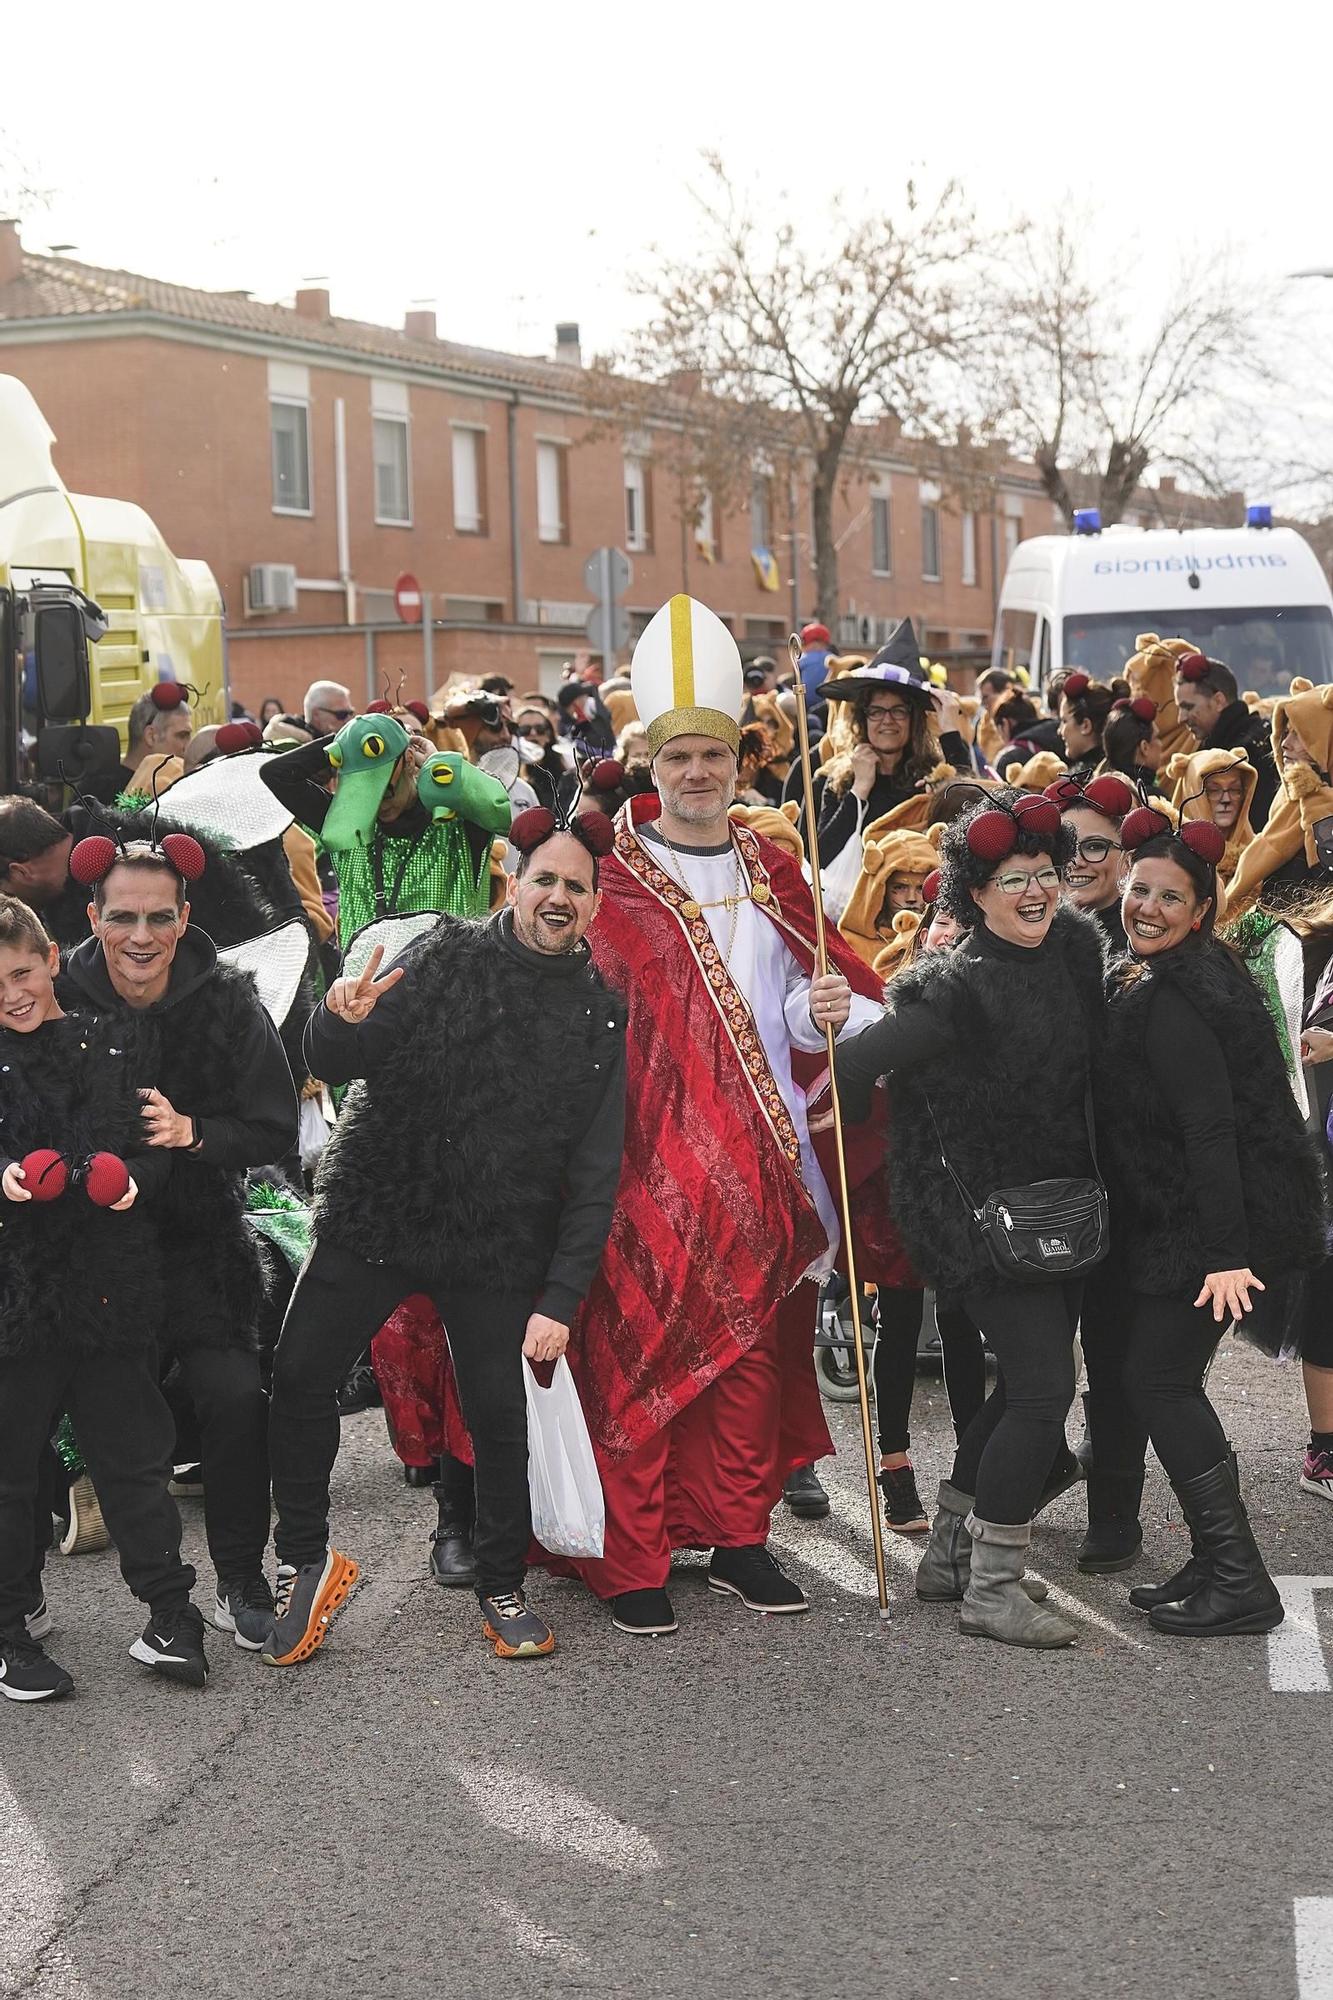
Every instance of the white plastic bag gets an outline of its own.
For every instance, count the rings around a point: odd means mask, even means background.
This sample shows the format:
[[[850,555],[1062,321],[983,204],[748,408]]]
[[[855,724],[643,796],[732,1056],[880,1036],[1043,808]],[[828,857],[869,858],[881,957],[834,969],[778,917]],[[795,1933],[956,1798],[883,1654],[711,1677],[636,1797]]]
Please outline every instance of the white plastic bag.
[[[529,1476],[533,1535],[550,1553],[574,1557],[602,1557],[604,1549],[605,1505],[587,1426],[568,1364],[563,1356],[556,1363],[551,1387],[542,1387],[525,1359],[524,1376],[528,1416]]]
[[[866,811],[866,802],[857,800],[858,810],[857,827],[832,862],[820,872],[825,914],[835,924],[839,921],[850,900],[862,871],[864,846],[861,827]]]
[[[301,1162],[306,1171],[313,1172],[330,1136],[330,1122],[326,1112],[331,1110],[324,1095],[319,1097],[303,1097],[300,1101],[298,1139]]]

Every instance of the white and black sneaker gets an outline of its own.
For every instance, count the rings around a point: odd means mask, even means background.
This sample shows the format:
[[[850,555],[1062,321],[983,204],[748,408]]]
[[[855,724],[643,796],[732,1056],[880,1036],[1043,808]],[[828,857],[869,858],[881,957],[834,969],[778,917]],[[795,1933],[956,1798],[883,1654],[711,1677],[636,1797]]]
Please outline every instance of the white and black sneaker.
[[[183,1607],[151,1616],[141,1636],[129,1648],[131,1657],[167,1678],[193,1687],[204,1688],[207,1678],[207,1662],[204,1650],[204,1621],[201,1612],[190,1602]]]
[[[12,1633],[0,1636],[0,1696],[12,1701],[33,1702],[60,1698],[72,1692],[74,1683],[71,1676],[48,1656],[40,1645],[23,1636]]]
[[[808,1601],[799,1586],[790,1579],[765,1544],[744,1547],[715,1549],[709,1565],[708,1586],[710,1590],[737,1597],[746,1607],[758,1612],[779,1615],[793,1615],[809,1611]]]
[[[249,1651],[262,1651],[272,1635],[275,1619],[274,1595],[262,1573],[252,1579],[223,1583],[220,1579],[212,1621],[219,1630],[232,1633],[236,1646]]]

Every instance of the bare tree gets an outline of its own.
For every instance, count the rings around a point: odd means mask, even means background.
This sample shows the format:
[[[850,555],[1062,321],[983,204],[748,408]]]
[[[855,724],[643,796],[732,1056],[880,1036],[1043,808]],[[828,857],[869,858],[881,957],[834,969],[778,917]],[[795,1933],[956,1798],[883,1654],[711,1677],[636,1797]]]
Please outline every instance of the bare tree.
[[[1220,495],[1230,483],[1225,468],[1237,460],[1226,439],[1227,428],[1254,390],[1272,381],[1260,336],[1263,302],[1239,281],[1225,256],[1183,266],[1160,308],[1134,327],[1118,303],[1130,290],[1123,280],[1090,272],[1085,246],[1091,233],[1084,223],[1062,219],[1045,231],[1023,230],[1005,283],[1003,329],[984,379],[997,400],[988,421],[1038,467],[1046,492],[1071,526],[1076,506],[1096,503],[1106,526],[1120,521],[1151,464],[1180,471],[1203,492]]]
[[[833,528],[834,499],[841,482],[869,447],[877,420],[888,415],[930,433],[939,414],[942,371],[963,361],[991,325],[991,306],[979,278],[986,244],[956,184],[928,202],[909,183],[900,215],[851,215],[836,203],[826,226],[807,244],[790,221],[758,219],[717,158],[709,156],[707,192],[700,197],[704,243],[693,258],[663,257],[636,289],[650,304],[646,323],[615,358],[615,373],[666,393],[690,384],[690,408],[680,412],[683,438],[693,428],[698,478],[748,486],[754,452],[798,456],[809,465],[819,613],[831,619],[839,609],[838,554]]]

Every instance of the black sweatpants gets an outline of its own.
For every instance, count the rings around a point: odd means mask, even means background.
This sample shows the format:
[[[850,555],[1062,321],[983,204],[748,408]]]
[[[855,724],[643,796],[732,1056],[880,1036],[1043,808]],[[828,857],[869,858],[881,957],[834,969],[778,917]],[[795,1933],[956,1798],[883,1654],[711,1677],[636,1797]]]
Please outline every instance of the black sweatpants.
[[[1155,1451],[1170,1480],[1178,1484],[1213,1468],[1227,1458],[1229,1447],[1224,1430],[1203,1389],[1206,1369],[1226,1327],[1214,1321],[1211,1308],[1196,1309],[1190,1299],[1129,1293],[1128,1340],[1124,1379],[1128,1400],[1150,1436]]]
[[[1147,1426],[1128,1394],[1124,1379],[1128,1351],[1131,1305],[1129,1292],[1102,1266],[1090,1275],[1085,1290],[1079,1327],[1088,1382],[1087,1420],[1092,1449],[1094,1472],[1089,1484],[1089,1508],[1094,1508],[1095,1490],[1104,1479],[1141,1480],[1144,1474],[1148,1437]]]
[[[479,1592],[488,1595],[522,1586],[531,1534],[526,1403],[522,1372],[522,1347],[533,1305],[532,1295],[434,1285],[403,1267],[370,1264],[335,1246],[316,1243],[297,1280],[276,1351],[270,1417],[270,1452],[277,1519],[275,1541],[279,1561],[297,1566],[322,1560],[328,1544],[329,1482],[341,1435],[336,1393],[350,1365],[401,1301],[416,1291],[431,1296],[448,1338],[462,1410],[472,1438],[475,1456],[476,1522],[474,1536]]]
[[[62,1355],[0,1360],[0,1631],[22,1631],[23,1614],[33,1606],[34,1510],[38,1498],[40,1457],[50,1435],[53,1410],[68,1410],[129,1589],[156,1614],[178,1609],[188,1600],[196,1574],[180,1557],[181,1526],[178,1511],[167,1491],[174,1426],[156,1381],[155,1358],[150,1350],[143,1354]]]
[[[962,1492],[974,1494],[978,1519],[1014,1526],[1031,1521],[1064,1434],[1064,1421],[1074,1395],[1073,1341],[1080,1311],[1082,1280],[1069,1283],[988,1288],[967,1293],[963,1302],[968,1315],[979,1326],[996,1357],[999,1372],[994,1390],[960,1441],[950,1479]]]
[[[915,1384],[917,1351],[924,1310],[924,1292],[918,1288],[878,1288],[879,1329],[873,1356],[873,1373],[880,1452],[885,1455],[910,1451],[910,1413]],[[943,1353],[944,1377],[956,1436],[960,1440],[985,1401],[986,1388],[984,1348],[977,1328],[960,1308],[936,1306]]]
[[[248,1582],[261,1574],[270,1531],[270,1496],[268,1458],[268,1399],[263,1390],[259,1354],[237,1348],[200,1346],[165,1350],[161,1363],[165,1372],[174,1358],[177,1370],[166,1396],[174,1409],[183,1398],[196,1419],[203,1470],[205,1528],[209,1551],[221,1586]]]

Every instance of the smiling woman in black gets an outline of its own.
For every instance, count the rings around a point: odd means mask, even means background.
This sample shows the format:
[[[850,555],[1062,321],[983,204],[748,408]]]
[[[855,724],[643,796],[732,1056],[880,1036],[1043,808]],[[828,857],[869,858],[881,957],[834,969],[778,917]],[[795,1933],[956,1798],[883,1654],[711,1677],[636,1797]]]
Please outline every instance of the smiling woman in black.
[[[1127,1298],[1126,1393],[1144,1423],[1191,1526],[1194,1554],[1170,1583],[1130,1593],[1159,1629],[1184,1636],[1267,1631],[1282,1621],[1282,1601],[1265,1568],[1241,1502],[1224,1432],[1203,1388],[1204,1374],[1228,1321],[1242,1319],[1268,1284],[1320,1260],[1323,1250],[1322,1196],[1316,1157],[1294,1103],[1275,1032],[1257,987],[1234,954],[1213,937],[1222,837],[1209,822],[1189,822],[1178,838],[1161,815],[1143,807],[1124,820],[1120,839],[1134,860],[1122,904],[1130,954],[1111,977],[1107,1053],[1097,1105],[1113,1215],[1115,1264]]]

